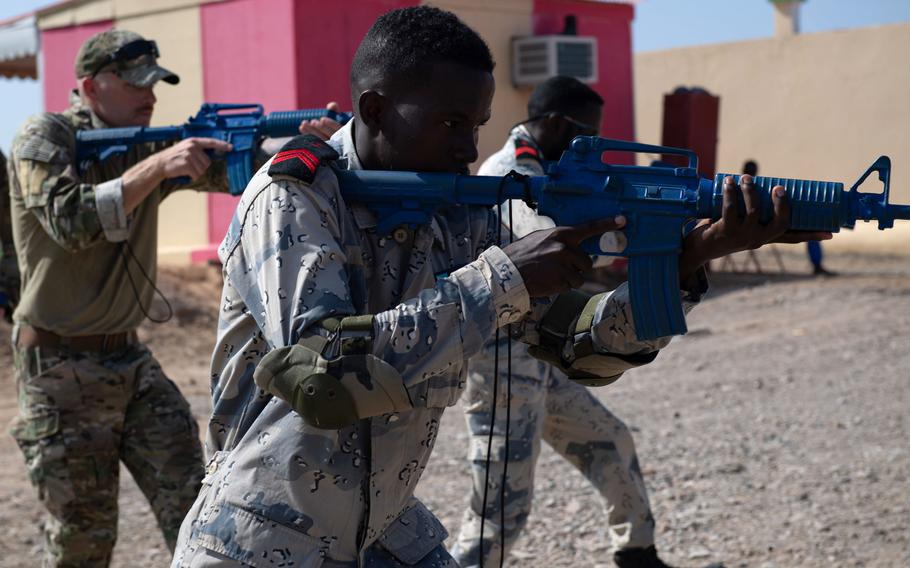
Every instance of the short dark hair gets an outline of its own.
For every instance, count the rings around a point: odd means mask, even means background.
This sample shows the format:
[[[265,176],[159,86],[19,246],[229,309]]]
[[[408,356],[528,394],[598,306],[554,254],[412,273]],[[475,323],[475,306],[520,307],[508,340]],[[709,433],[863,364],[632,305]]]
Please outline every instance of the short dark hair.
[[[568,114],[586,104],[600,106],[604,105],[604,100],[592,89],[574,77],[562,76],[555,76],[538,85],[532,93],[528,103],[528,117],[537,117],[552,112]]]
[[[454,63],[479,71],[492,72],[495,64],[488,46],[478,34],[452,13],[431,6],[418,6],[394,10],[380,16],[371,27],[357,49],[351,67],[350,81],[355,109],[360,91],[376,83],[390,84],[404,80],[412,84],[426,78],[431,66],[436,63]]]
[[[757,175],[758,168],[758,164],[753,160],[747,160],[742,167],[742,173],[747,174],[753,176]]]

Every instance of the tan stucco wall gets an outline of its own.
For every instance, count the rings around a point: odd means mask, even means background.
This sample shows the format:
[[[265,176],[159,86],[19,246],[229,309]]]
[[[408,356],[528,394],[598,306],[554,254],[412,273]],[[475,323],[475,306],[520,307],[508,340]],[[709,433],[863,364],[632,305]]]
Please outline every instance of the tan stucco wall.
[[[38,11],[38,26],[41,30],[82,24],[105,20],[114,20],[194,7],[204,3],[219,2],[224,0],[77,0],[66,4],[52,5]]]
[[[154,88],[158,100],[152,126],[180,124],[197,111],[203,100],[202,59],[200,33],[199,9],[195,2],[191,6],[167,11],[159,11],[131,17],[117,18],[116,27],[132,30],[146,37],[155,38],[161,52],[160,64],[180,75],[181,81],[177,86],[160,83]],[[166,263],[188,263],[191,250],[207,246],[207,207],[205,194],[192,191],[181,191],[169,197],[159,210],[159,258]],[[131,0],[123,4],[135,3]]]
[[[84,2],[77,2],[59,7],[52,6],[44,10],[39,10],[37,24],[39,29],[50,29],[114,19],[115,9],[115,0],[95,0]]]
[[[208,2],[222,0],[114,0],[116,7],[116,16],[118,19],[156,13],[157,12],[166,12],[188,8],[193,8]]]
[[[910,101],[910,67],[903,61],[910,50],[910,23],[900,24],[636,54],[634,63],[636,130],[639,141],[660,143],[663,95],[680,85],[700,86],[721,97],[717,171],[738,171],[745,159],[754,159],[760,164],[759,174],[842,181],[849,187],[880,154],[889,154],[893,160],[892,202],[910,203]],[[900,229],[884,237],[910,243],[908,229]],[[846,233],[845,241],[857,237]]]
[[[511,85],[511,37],[531,34],[533,0],[498,0],[494,2],[478,0],[433,0],[431,4],[440,8],[452,11],[480,34],[488,44],[497,64],[494,73],[496,84],[491,119],[481,130],[478,148],[480,158],[474,166],[475,172],[484,159],[502,147],[509,129],[514,124],[527,117],[527,103],[531,89],[517,89]]]

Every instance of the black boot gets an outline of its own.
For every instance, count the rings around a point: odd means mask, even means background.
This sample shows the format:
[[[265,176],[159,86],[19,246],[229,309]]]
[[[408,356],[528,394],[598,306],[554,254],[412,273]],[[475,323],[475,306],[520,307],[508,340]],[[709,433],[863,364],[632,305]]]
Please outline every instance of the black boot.
[[[645,548],[633,548],[618,551],[614,553],[614,562],[618,568],[673,568],[662,561],[659,557],[654,546]],[[713,563],[705,568],[723,568],[723,565],[719,563]]]
[[[661,560],[658,556],[654,545],[646,548],[635,548],[620,550],[614,553],[614,561],[618,568],[672,568]]]
[[[837,272],[830,271],[825,268],[820,264],[818,264],[813,266],[813,274],[816,276],[830,277],[837,276]]]

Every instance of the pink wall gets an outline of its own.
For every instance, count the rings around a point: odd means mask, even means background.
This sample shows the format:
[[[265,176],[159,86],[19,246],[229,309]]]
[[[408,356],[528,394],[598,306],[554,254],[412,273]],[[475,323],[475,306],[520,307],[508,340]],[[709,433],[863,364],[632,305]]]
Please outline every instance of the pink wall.
[[[94,34],[113,27],[113,22],[109,20],[87,24],[46,30],[41,31],[42,79],[43,83],[45,112],[61,112],[69,106],[69,94],[75,87],[75,77],[74,66],[76,54],[84,41]]]
[[[576,15],[578,34],[584,36],[595,36],[598,40],[598,82],[591,86],[605,99],[604,114],[600,136],[630,140],[635,139],[634,124],[631,25],[635,10],[632,5],[562,0],[534,0],[533,30],[536,35],[553,34],[562,32],[565,14]],[[627,153],[611,153],[606,159],[613,163],[634,164],[634,157]]]
[[[265,2],[250,0],[234,0],[202,5],[201,12],[204,94],[207,102],[256,102],[264,104],[266,111],[321,107],[335,99],[345,111],[351,107],[348,75],[353,55],[363,36],[378,15],[394,8],[418,4],[408,0],[366,0],[358,2],[356,10],[342,10],[335,5],[316,0],[272,0]],[[208,196],[209,246],[192,254],[193,261],[213,259],[218,245],[226,232],[238,198],[214,194]]]
[[[269,111],[294,109],[297,105],[296,57],[293,0],[272,0],[265,2],[250,0],[235,0],[227,2],[205,4],[200,7],[204,99],[208,102],[237,103],[260,103]],[[239,198],[221,194],[209,194],[208,198],[208,238],[210,246],[192,254],[193,262],[217,258],[216,251],[226,231]]]
[[[320,107],[330,100],[337,100],[345,110],[350,110],[349,69],[356,47],[377,16],[392,9],[419,4],[420,0],[360,0],[356,9],[345,10],[321,0],[232,0],[201,5],[204,95],[207,102],[259,102],[269,110]],[[561,0],[535,0],[533,28],[536,34],[557,33],[562,30],[564,14],[577,15],[579,34],[597,36],[599,43],[599,82],[593,86],[606,100],[602,135],[633,140],[631,25],[634,11],[630,5]],[[230,221],[237,199],[221,195],[209,195],[209,247],[193,254],[194,260],[212,259]],[[634,163],[631,156],[620,154],[613,161],[617,163]]]
[[[320,107],[330,100],[337,100],[346,111],[352,106],[349,84],[349,73],[354,54],[363,37],[378,16],[391,10],[421,4],[416,0],[360,0],[356,2],[356,9],[341,9],[337,4],[327,3],[323,0],[298,0],[295,5],[298,43],[297,48],[299,69],[298,80],[298,102],[301,108]]]
[[[251,0],[235,0],[226,2],[202,4],[200,13],[204,87],[205,100],[209,102],[259,102],[269,110],[285,110],[294,108],[297,101],[296,76],[295,31],[293,18],[294,0],[270,0],[266,2]]]

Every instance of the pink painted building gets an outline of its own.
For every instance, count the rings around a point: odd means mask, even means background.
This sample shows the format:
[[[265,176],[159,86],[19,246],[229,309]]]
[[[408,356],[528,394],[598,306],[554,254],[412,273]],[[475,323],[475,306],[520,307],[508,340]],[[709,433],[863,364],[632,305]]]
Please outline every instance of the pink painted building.
[[[155,125],[184,122],[204,102],[258,102],[269,111],[323,106],[327,101],[336,100],[346,109],[351,107],[347,73],[357,45],[376,16],[391,9],[421,3],[413,0],[351,0],[342,4],[303,0],[73,0],[59,3],[36,13],[41,45],[41,70],[46,110],[59,111],[66,107],[73,82],[73,59],[80,44],[93,33],[113,26],[133,30],[159,42],[162,64],[181,75],[180,86],[158,86]],[[497,61],[497,89],[491,122],[481,131],[480,159],[499,149],[510,126],[524,118],[530,87],[516,88],[511,84],[511,43],[512,37],[560,33],[566,15],[576,16],[579,35],[597,38],[597,81],[592,85],[606,101],[602,134],[614,138],[634,139],[631,28],[634,11],[633,3],[572,0],[500,0],[492,3],[475,0],[441,0],[432,4],[456,13],[485,37]],[[178,262],[212,258],[229,222],[236,200],[228,196],[180,192],[162,205],[160,243],[161,258]],[[619,155],[615,161],[630,163],[631,157]]]

